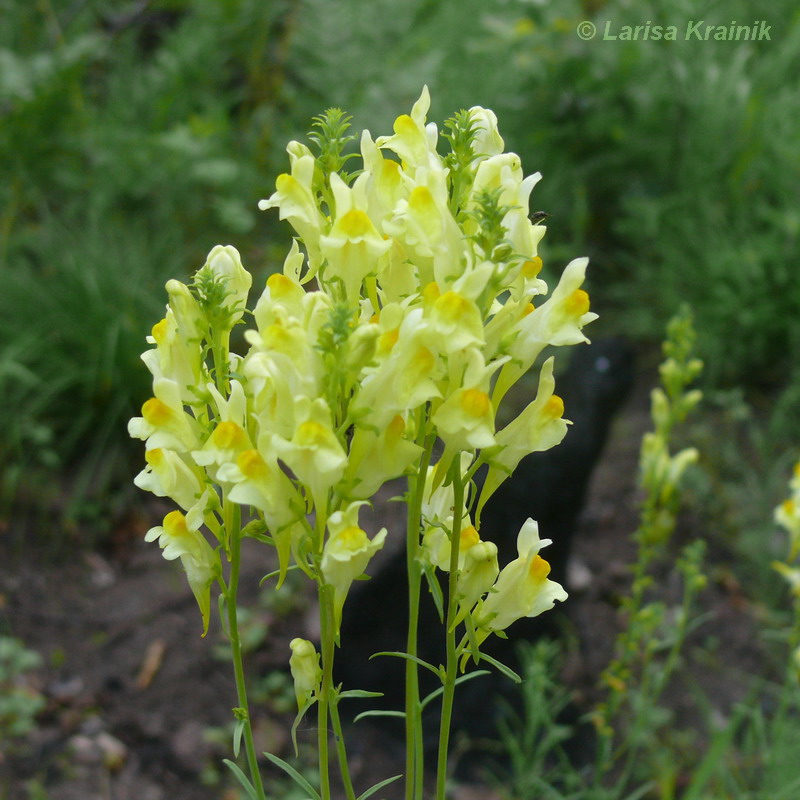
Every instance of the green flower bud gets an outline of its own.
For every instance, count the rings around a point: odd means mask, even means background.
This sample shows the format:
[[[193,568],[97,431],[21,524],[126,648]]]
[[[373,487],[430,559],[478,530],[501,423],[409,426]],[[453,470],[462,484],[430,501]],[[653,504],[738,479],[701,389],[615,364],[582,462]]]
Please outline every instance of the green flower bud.
[[[291,673],[294,680],[295,693],[299,711],[303,710],[311,701],[313,697],[319,690],[322,677],[322,670],[320,664],[320,657],[311,641],[300,638],[295,638],[289,643],[292,654],[289,661]]]
[[[240,255],[237,249],[231,246],[216,245],[209,253],[206,264],[210,268],[214,275],[224,280],[227,295],[225,306],[231,315],[231,322],[234,324],[242,318],[247,302],[248,293],[252,284],[252,277],[243,266]]]

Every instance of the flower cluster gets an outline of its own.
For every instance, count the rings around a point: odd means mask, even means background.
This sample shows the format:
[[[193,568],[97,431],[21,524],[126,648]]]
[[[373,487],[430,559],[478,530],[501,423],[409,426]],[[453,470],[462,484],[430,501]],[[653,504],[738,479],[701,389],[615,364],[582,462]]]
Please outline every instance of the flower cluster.
[[[794,595],[800,599],[800,567],[795,563],[800,552],[800,460],[794,466],[792,477],[789,484],[790,496],[774,509],[774,521],[788,533],[789,541],[788,555],[785,562],[775,562],[774,567],[787,579]]]
[[[670,440],[673,428],[684,421],[702,398],[701,390],[687,388],[703,369],[703,361],[692,356],[696,336],[691,311],[683,306],[669,322],[663,349],[666,357],[659,367],[661,385],[651,391],[651,414],[655,429],[643,436],[640,454],[640,483],[646,494],[638,536],[653,546],[663,545],[670,538],[675,526],[682,478],[687,468],[698,460],[699,454],[695,447],[686,448],[674,454],[670,454]]]
[[[460,530],[458,573],[459,619],[471,615],[479,641],[524,616],[535,616],[567,596],[549,577],[535,521],[529,520],[519,533],[519,557],[500,570],[494,543],[483,542],[466,500],[456,510],[452,474],[468,484],[479,464],[488,464],[488,475],[478,501],[480,508],[526,454],[558,445],[567,430],[563,403],[555,393],[552,356],[540,366],[537,396],[510,424],[497,431],[495,415],[509,387],[530,368],[547,347],[586,342],[582,327],[595,318],[583,285],[587,259],[572,260],[549,296],[537,248],[546,228],[528,218],[528,198],[540,175],[524,176],[518,155],[506,152],[492,111],[476,107],[451,118],[443,135],[426,118],[430,101],[426,88],[409,114],[396,118],[393,135],[374,138],[364,130],[357,152],[345,155],[347,120],[337,111],[320,118],[312,141],[320,152],[296,141],[287,146],[291,170],[277,178],[275,192],[259,206],[276,210],[297,234],[280,272],[269,277],[251,313],[245,309],[252,280],[234,247],[215,247],[190,286],[170,280],[165,318],[154,325],[144,360],[153,376],[153,395],[129,425],[130,434],[146,442],[146,467],[136,478],[137,485],[179,505],[146,538],[159,541],[166,558],[180,558],[208,629],[210,587],[219,579],[242,509],[254,519],[240,531],[276,547],[280,580],[294,567],[332,591],[336,630],[351,583],[362,575],[389,533],[384,529],[371,535],[359,526],[359,509],[385,482],[418,469],[426,441],[441,439],[441,457],[429,467],[422,514],[420,557],[435,568],[450,570],[453,532]],[[293,651],[298,673],[307,675],[297,697],[313,693],[315,655],[296,642]],[[230,352],[230,330],[245,322],[246,353]],[[360,156],[360,169],[345,173],[344,166]],[[438,154],[444,139],[450,152]]]
[[[789,641],[792,652],[792,660],[796,677],[800,678],[800,565],[797,558],[800,553],[800,460],[794,465],[792,478],[789,483],[790,495],[774,509],[774,521],[788,533],[788,551],[785,561],[773,561],[773,568],[781,574],[786,581],[793,597],[794,623]]]

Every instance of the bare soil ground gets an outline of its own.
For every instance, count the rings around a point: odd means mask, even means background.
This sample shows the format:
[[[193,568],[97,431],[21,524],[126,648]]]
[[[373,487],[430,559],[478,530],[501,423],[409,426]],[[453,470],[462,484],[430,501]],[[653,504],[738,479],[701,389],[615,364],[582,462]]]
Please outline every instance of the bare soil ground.
[[[214,733],[229,726],[236,697],[229,665],[218,653],[225,645],[217,624],[203,640],[199,614],[179,568],[163,560],[157,548],[140,540],[165,508],[153,508],[153,517],[134,523],[133,544],[111,557],[83,551],[54,557],[42,554],[34,543],[18,549],[0,543],[0,614],[6,618],[0,626],[43,655],[45,665],[31,676],[32,687],[47,699],[36,731],[0,759],[0,796],[12,800],[45,797],[52,800],[200,800],[239,797],[219,761],[228,755],[228,736]],[[567,655],[563,678],[575,692],[577,705],[588,710],[596,696],[597,676],[608,662],[619,626],[618,602],[630,582],[626,568],[636,553],[629,534],[636,528],[636,469],[640,436],[649,427],[648,398],[651,376],[645,376],[618,419],[603,458],[595,473],[570,567],[570,598],[564,609],[578,645]],[[761,656],[754,613],[733,581],[711,581],[701,598],[704,621],[694,633],[688,651],[714,637],[717,649],[691,665],[692,682],[706,690],[714,712],[723,721],[746,692],[747,675],[760,672]],[[248,624],[258,645],[247,663],[254,683],[287,665],[289,639],[312,632],[310,609],[296,597],[289,614],[258,601],[257,580],[271,568],[262,549],[254,548],[242,579],[242,603],[253,610]],[[288,729],[292,718],[278,684],[261,692],[263,699],[253,710],[259,747],[290,758]],[[355,779],[361,788],[401,770],[396,744],[382,743],[372,729],[365,727],[353,745]],[[677,683],[668,700],[683,724],[691,725],[698,713],[691,695]],[[658,589],[667,600],[678,590],[667,567]],[[488,789],[462,787],[460,797],[493,797]],[[684,540],[701,533],[686,519],[678,535]],[[711,550],[710,559],[724,562],[725,555]],[[273,782],[270,796],[283,796]],[[274,769],[265,767],[265,774],[277,779]],[[389,788],[380,797],[394,798]]]

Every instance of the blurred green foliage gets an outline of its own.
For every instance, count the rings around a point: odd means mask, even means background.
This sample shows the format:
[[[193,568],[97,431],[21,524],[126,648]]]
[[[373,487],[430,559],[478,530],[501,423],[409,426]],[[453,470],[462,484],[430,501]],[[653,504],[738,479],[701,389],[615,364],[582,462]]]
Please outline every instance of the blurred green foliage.
[[[456,109],[478,104],[495,109],[508,146],[521,154],[526,171],[544,172],[531,203],[551,213],[544,261],[590,255],[590,290],[604,330],[654,342],[680,301],[693,306],[708,382],[766,389],[780,400],[781,436],[800,405],[800,283],[796,278],[800,183],[800,22],[795,2],[778,0],[765,9],[750,0],[697,4],[683,0],[543,3],[536,0],[339,0],[87,0],[26,2],[0,1],[0,263],[3,290],[0,294],[0,464],[6,492],[23,493],[35,472],[69,474],[73,515],[130,478],[126,422],[146,393],[147,377],[139,359],[148,327],[159,318],[163,282],[190,273],[215,243],[235,242],[250,269],[269,271],[282,259],[289,230],[255,208],[285,168],[285,142],[306,135],[312,115],[337,104],[353,114],[355,128],[388,129],[394,108],[410,105],[427,82],[435,99],[430,118],[441,121]],[[603,41],[603,25],[674,24],[681,28],[701,16],[709,25],[767,19],[772,39],[763,42]],[[583,19],[593,20],[601,33],[583,42],[575,32]]]
[[[25,736],[35,727],[35,715],[44,708],[45,702],[42,696],[26,682],[27,674],[41,665],[41,658],[37,652],[27,649],[21,641],[10,636],[0,635],[0,744],[4,748],[11,748],[13,739]]]

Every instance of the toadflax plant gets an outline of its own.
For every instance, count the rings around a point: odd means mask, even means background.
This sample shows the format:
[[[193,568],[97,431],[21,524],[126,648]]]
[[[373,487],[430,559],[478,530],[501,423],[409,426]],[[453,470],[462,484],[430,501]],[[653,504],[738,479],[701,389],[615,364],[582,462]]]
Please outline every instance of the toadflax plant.
[[[238,698],[234,753],[243,739],[249,775],[228,761],[251,798],[265,798],[250,723],[236,613],[241,541],[247,536],[275,549],[278,567],[270,576],[278,592],[289,570],[301,570],[315,585],[319,603],[320,643],[294,638],[289,659],[300,717],[316,707],[320,790],[275,756],[264,754],[291,774],[312,798],[331,798],[329,730],[346,796],[354,800],[338,706],[342,698],[371,696],[355,687],[335,686],[332,675],[342,617],[352,583],[369,571],[369,561],[390,536],[406,538],[409,597],[386,599],[392,613],[408,612],[408,634],[406,658],[406,798],[422,798],[424,774],[421,717],[418,669],[429,668],[442,679],[436,797],[444,799],[450,724],[458,673],[483,660],[514,676],[508,668],[481,654],[482,643],[520,618],[540,614],[567,597],[562,587],[551,580],[536,522],[529,519],[518,534],[518,557],[500,569],[495,543],[480,540],[480,510],[525,455],[557,445],[567,433],[563,402],[554,392],[553,355],[540,364],[537,396],[508,426],[497,431],[494,416],[508,389],[535,363],[546,347],[585,343],[582,326],[594,319],[583,284],[587,258],[571,261],[548,299],[537,249],[546,229],[528,218],[528,199],[540,173],[524,177],[518,155],[505,152],[494,112],[478,107],[455,114],[441,134],[426,118],[430,102],[426,88],[409,113],[396,118],[393,135],[374,138],[364,130],[358,153],[349,152],[348,117],[333,109],[316,119],[308,145],[293,141],[287,146],[291,167],[260,207],[276,210],[296,231],[281,272],[270,276],[252,311],[246,308],[252,280],[233,246],[215,246],[189,286],[169,280],[166,316],[153,327],[143,359],[153,375],[153,395],[129,425],[130,434],[146,442],[146,468],[134,479],[138,486],[179,505],[145,536],[161,546],[165,559],[180,559],[201,612],[203,635],[208,631],[212,588],[220,592],[221,623],[231,642]],[[446,585],[441,610],[446,664],[426,665],[417,655],[417,618],[423,576],[439,594],[438,569]],[[407,475],[407,530],[364,531],[358,514],[386,481]],[[244,353],[230,350],[230,333],[237,324],[246,324]],[[483,464],[488,473],[479,492],[472,477]],[[366,798],[393,777],[362,793]]]

